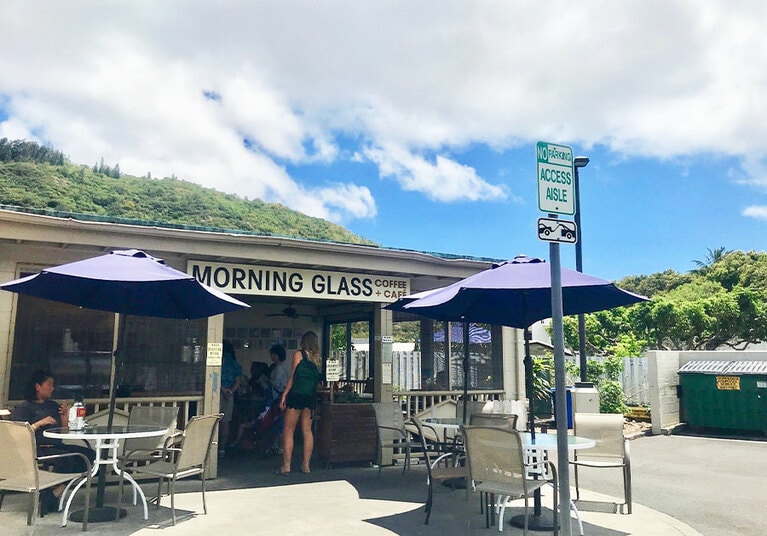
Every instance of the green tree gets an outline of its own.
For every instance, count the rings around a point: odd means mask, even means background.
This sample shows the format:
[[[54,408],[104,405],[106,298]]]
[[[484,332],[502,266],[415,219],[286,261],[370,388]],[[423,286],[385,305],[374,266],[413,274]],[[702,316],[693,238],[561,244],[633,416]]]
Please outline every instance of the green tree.
[[[648,349],[671,350],[710,350],[725,346],[741,350],[749,344],[767,340],[767,254],[762,252],[725,251],[723,247],[708,251],[706,270],[695,270],[683,277],[670,270],[649,276],[633,276],[618,283],[619,287],[653,296],[652,302],[586,315],[587,347],[591,355],[624,355]],[[574,319],[565,319],[565,339],[569,348],[577,348],[577,326]]]
[[[712,250],[707,248],[708,253],[703,260],[695,260],[691,261],[699,268],[693,271],[701,274],[705,274],[709,270],[711,266],[723,259],[727,251],[725,247],[719,247]]]

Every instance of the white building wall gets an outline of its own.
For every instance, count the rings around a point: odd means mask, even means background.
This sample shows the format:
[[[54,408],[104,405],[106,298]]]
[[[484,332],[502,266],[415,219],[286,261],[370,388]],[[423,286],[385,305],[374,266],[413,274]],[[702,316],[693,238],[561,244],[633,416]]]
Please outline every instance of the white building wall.
[[[506,327],[502,327],[503,347],[503,376],[504,396],[506,400],[521,400],[526,398],[524,380],[524,343],[522,331],[517,329]]]
[[[4,363],[8,366],[0,366],[0,400],[7,400],[7,396],[9,385],[9,381],[11,346],[11,332],[13,328],[12,315],[12,310],[14,294],[10,292],[0,292],[0,363]],[[15,270],[16,264],[10,259],[0,259],[0,281],[9,281],[14,279],[16,275]]]
[[[671,351],[649,351],[648,355],[649,369],[649,383],[651,395],[651,410],[652,430],[654,434],[660,434],[662,429],[679,423],[679,402],[677,395],[679,360],[679,352]]]

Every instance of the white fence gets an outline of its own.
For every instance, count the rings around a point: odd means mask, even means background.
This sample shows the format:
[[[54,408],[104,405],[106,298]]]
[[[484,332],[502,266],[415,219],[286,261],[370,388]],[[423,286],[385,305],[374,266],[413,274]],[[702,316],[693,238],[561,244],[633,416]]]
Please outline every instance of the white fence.
[[[624,366],[619,380],[621,383],[629,405],[650,405],[651,401],[649,382],[649,362],[647,357],[624,357],[623,362]],[[588,357],[602,363],[605,357]],[[578,378],[568,378],[570,384],[578,380]]]
[[[407,391],[421,388],[421,363],[420,352],[414,351],[392,351],[392,383],[396,389]],[[351,351],[351,360],[350,376],[352,380],[364,380],[368,378],[369,362],[369,351]],[[331,356],[340,359],[341,377],[346,379],[346,358],[344,352],[337,352]]]
[[[626,357],[624,360],[624,368],[621,375],[621,380],[629,405],[650,405],[651,403],[649,380],[649,362],[647,357]]]
[[[647,357],[623,357],[624,365],[620,380],[630,405],[651,405],[648,374],[649,368]],[[392,383],[398,391],[409,391],[422,388],[420,352],[416,351],[393,351],[392,356]],[[368,351],[353,351],[351,361],[351,376],[353,380],[364,380],[368,377],[369,355]],[[342,365],[342,377],[345,377],[345,359],[344,355],[339,355]],[[602,362],[605,358],[591,358]],[[571,380],[577,381],[577,377]]]

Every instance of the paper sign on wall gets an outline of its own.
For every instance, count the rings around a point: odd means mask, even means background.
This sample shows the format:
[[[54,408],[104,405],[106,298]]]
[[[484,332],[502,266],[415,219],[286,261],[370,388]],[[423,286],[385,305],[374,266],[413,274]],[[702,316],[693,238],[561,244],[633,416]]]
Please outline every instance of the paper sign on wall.
[[[335,382],[339,381],[340,377],[340,363],[338,359],[330,359],[326,361],[326,369],[325,378],[327,382]]]
[[[392,383],[392,363],[382,363],[382,384],[388,385]]]
[[[206,366],[222,366],[223,347],[223,343],[207,343],[207,355]]]

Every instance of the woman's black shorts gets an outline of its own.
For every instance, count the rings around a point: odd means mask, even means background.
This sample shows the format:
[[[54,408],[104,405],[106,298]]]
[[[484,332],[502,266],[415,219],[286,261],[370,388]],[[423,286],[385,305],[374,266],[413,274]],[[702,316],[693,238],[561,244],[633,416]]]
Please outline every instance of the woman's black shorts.
[[[288,394],[286,398],[286,407],[289,408],[299,410],[307,409],[314,410],[316,407],[316,395],[306,395],[295,393],[291,391]]]

